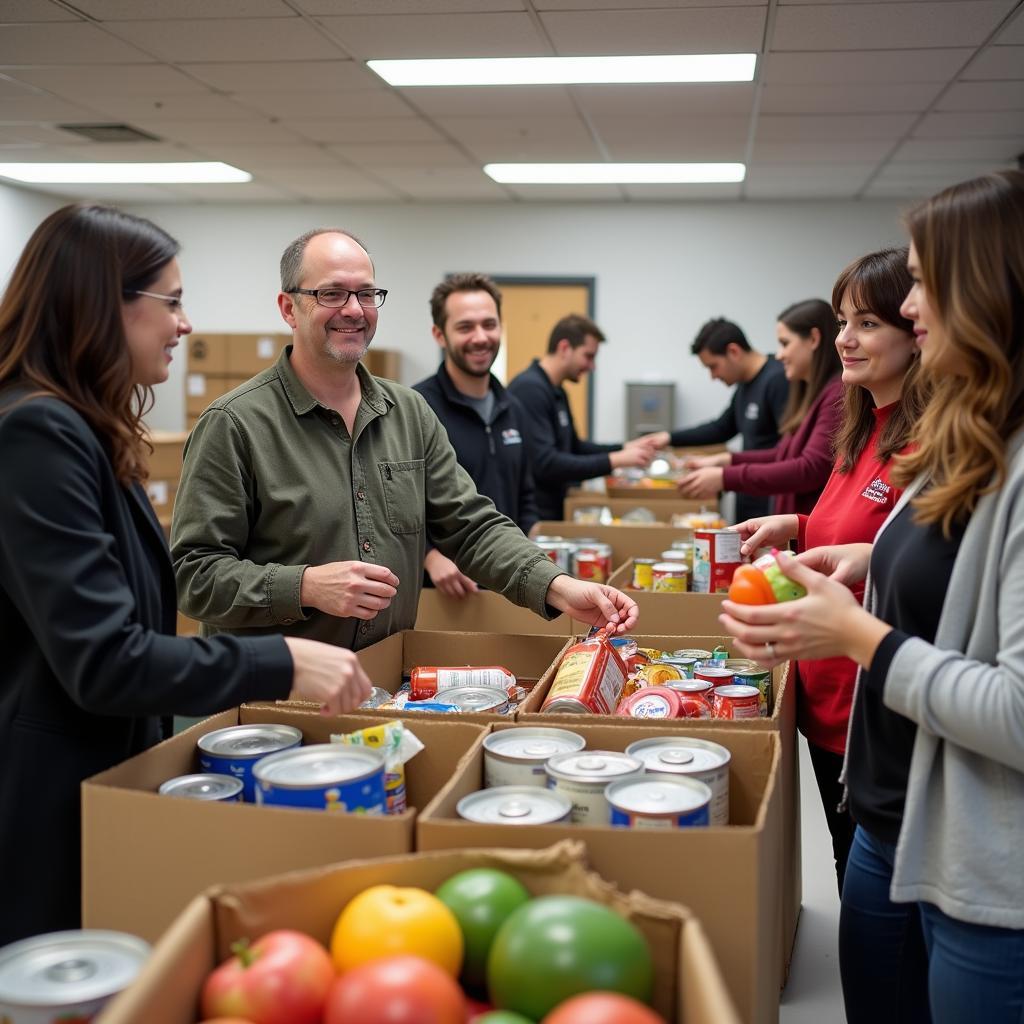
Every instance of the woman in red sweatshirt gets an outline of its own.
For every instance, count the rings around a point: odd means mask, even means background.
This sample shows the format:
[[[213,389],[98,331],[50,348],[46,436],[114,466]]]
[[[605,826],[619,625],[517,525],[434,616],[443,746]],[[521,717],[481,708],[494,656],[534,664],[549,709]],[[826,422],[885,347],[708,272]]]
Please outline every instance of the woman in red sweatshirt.
[[[783,547],[794,538],[800,550],[823,545],[870,542],[901,494],[889,481],[890,457],[906,449],[913,424],[925,408],[926,389],[919,379],[919,362],[912,322],[902,316],[899,309],[912,283],[906,267],[906,247],[870,253],[854,262],[840,274],[833,291],[833,305],[840,329],[835,344],[842,362],[842,381],[846,386],[840,425],[835,442],[835,467],[810,515],[779,515],[749,520],[734,527],[745,537],[741,551],[748,555],[763,546]],[[798,661],[798,728],[805,735],[832,841],[840,894],[854,826],[848,810],[838,811],[844,791],[838,780],[843,762],[856,666],[852,659],[837,658]],[[862,597],[862,583],[853,589],[858,598]]]
[[[841,365],[835,348],[836,324],[832,307],[824,300],[814,299],[793,304],[779,315],[776,327],[779,360],[790,383],[790,396],[780,426],[781,439],[774,448],[723,453],[690,459],[687,464],[692,471],[679,482],[679,492],[685,497],[699,499],[716,497],[721,489],[752,495],[772,496],[774,513],[809,513],[830,475],[833,463],[833,442],[839,419],[842,389],[840,377]]]

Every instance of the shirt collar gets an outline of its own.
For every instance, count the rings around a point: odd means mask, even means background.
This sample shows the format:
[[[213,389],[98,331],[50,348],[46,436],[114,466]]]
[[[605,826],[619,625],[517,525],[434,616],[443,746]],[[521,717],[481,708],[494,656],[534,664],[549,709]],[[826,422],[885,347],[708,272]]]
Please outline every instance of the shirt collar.
[[[316,409],[320,404],[303,384],[291,366],[290,359],[293,345],[287,345],[279,357],[276,368],[284,390],[296,416],[302,416]],[[384,415],[394,403],[387,396],[379,386],[376,380],[360,361],[355,369],[360,383],[362,400],[379,415]]]

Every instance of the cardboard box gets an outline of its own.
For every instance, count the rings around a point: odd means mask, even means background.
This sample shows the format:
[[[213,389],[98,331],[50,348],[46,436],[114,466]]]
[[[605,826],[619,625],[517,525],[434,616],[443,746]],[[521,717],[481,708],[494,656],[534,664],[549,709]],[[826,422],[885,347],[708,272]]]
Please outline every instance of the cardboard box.
[[[464,759],[458,772],[421,814],[417,822],[417,849],[429,850],[503,846],[539,848],[567,836],[585,841],[589,863],[605,878],[626,890],[639,889],[659,899],[675,900],[688,906],[706,928],[726,983],[742,1019],[753,1024],[772,1024],[778,1017],[780,941],[780,806],[778,783],[780,756],[778,735],[770,731],[692,729],[687,733],[720,743],[731,751],[730,826],[673,830],[596,827],[579,825],[523,826],[482,825],[457,818],[457,801],[483,787],[483,750],[479,747]],[[650,729],[608,725],[577,725],[591,749],[623,750],[630,742],[651,736]]]
[[[189,373],[202,373],[212,375],[223,375],[228,373],[228,350],[224,334],[204,333],[192,333],[186,341],[187,349],[187,369]]]
[[[538,524],[537,534],[541,536],[560,536],[569,539],[587,537],[611,545],[613,567],[617,569],[626,562],[636,557],[660,557],[663,552],[669,549],[674,541],[692,541],[692,530],[661,525],[604,525],[562,521],[543,521]]]
[[[719,633],[721,629],[718,619],[725,594],[673,593],[656,593],[631,589],[633,565],[632,558],[617,567],[609,581],[610,585],[626,592],[637,604],[639,612],[639,626],[645,633],[671,636],[705,634],[712,635]]]
[[[187,432],[151,431],[147,437],[153,449],[147,461],[150,479],[179,479],[181,471],[184,445],[187,438]]]
[[[196,372],[189,372],[185,381],[186,399],[186,415],[196,417],[216,399],[226,394],[249,378],[233,376],[218,376]]]
[[[645,508],[654,514],[656,522],[667,526],[674,514],[686,514],[715,508],[717,503],[679,498],[674,490],[654,498],[649,495],[659,493],[657,489],[648,489],[639,494],[635,490],[623,496],[611,496],[601,492],[588,491],[568,494],[563,503],[563,519],[572,521],[575,510],[596,507],[607,507],[616,518],[639,508]]]
[[[291,334],[281,333],[260,333],[256,334],[225,334],[227,350],[227,373],[247,379],[274,364],[285,346],[291,342]]]
[[[366,369],[375,376],[396,381],[400,380],[402,357],[401,351],[372,347],[365,352],[362,360]]]
[[[199,624],[197,621],[187,617],[180,612],[177,613],[176,626],[176,635],[181,636],[197,636],[199,633]]]
[[[159,796],[157,789],[165,780],[198,770],[195,742],[205,733],[231,725],[276,722],[300,727],[306,742],[328,742],[331,734],[356,730],[391,718],[360,716],[327,717],[294,709],[260,706],[221,713],[82,784],[82,871],[83,927],[119,929],[154,941],[192,898],[214,883],[243,881],[298,868],[316,867],[352,858],[401,854],[413,851],[415,815],[451,777],[461,757],[481,742],[486,730],[469,722],[418,720],[415,732],[426,747],[408,764],[406,778],[409,810],[400,815],[371,817],[229,803],[212,803]]]
[[[499,633],[510,635],[524,634],[537,635],[543,634],[566,637],[576,629],[569,616],[563,614],[550,621],[527,609],[516,605],[494,592],[482,591],[459,600],[449,597],[432,588],[424,588],[421,592],[415,626],[416,630],[446,630]]]
[[[697,918],[681,906],[634,893],[627,896],[583,866],[583,844],[566,840],[544,851],[494,850],[431,853],[350,863],[316,871],[299,872],[253,884],[215,887],[193,901],[165,934],[134,984],[106,1007],[95,1024],[193,1024],[198,996],[207,973],[231,954],[231,942],[281,928],[300,929],[327,944],[339,910],[362,890],[378,883],[432,889],[459,871],[481,867],[497,868],[515,875],[535,897],[555,893],[583,896],[609,905],[630,919],[646,937],[652,951],[655,970],[654,1004],[667,1020],[687,1024],[739,1024],[739,1018],[725,988],[705,934]]]

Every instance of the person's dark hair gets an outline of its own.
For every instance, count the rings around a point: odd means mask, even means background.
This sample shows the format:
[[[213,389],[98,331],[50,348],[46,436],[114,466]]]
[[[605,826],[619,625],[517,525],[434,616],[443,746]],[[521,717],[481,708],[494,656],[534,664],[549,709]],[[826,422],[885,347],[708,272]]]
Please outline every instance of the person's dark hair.
[[[288,245],[282,255],[280,262],[280,270],[281,292],[290,293],[301,287],[302,264],[306,248],[312,239],[322,234],[340,234],[349,238],[365,250],[369,257],[369,252],[364,242],[354,234],[342,228],[316,228],[302,234]]]
[[[595,337],[599,343],[606,341],[604,334],[593,321],[586,317],[576,314],[570,314],[557,322],[551,332],[549,338],[547,353],[552,354],[557,350],[558,344],[562,339],[568,340],[573,349],[580,347],[585,341],[588,336]]]
[[[490,295],[495,303],[499,319],[501,318],[502,295],[494,281],[486,275],[474,272],[452,274],[434,288],[430,298],[431,313],[433,324],[443,333],[447,317],[445,306],[447,298],[454,293],[483,291]]]
[[[152,404],[152,389],[135,383],[122,317],[122,304],[141,300],[131,291],[149,288],[179,251],[179,243],[150,221],[107,206],[80,203],[63,207],[46,218],[33,233],[18,260],[0,304],[0,384],[24,384],[69,403],[108,444],[116,476],[124,484],[146,478],[144,448],[147,444],[142,417]]]
[[[830,305],[822,299],[809,299],[790,305],[778,315],[777,320],[803,339],[809,339],[814,329],[818,330],[821,339],[817,348],[813,350],[810,381],[790,381],[789,395],[779,428],[781,434],[789,434],[797,429],[813,403],[830,380],[841,372],[841,362],[835,346],[835,340],[838,332],[836,318]]]
[[[692,344],[691,349],[692,354],[698,355],[703,351],[707,351],[712,355],[720,356],[724,354],[728,345],[732,342],[744,351],[752,351],[748,340],[740,327],[734,323],[723,318],[715,318],[708,321],[701,327]]]
[[[884,323],[912,335],[914,325],[900,313],[900,308],[912,284],[907,267],[908,248],[904,246],[875,251],[855,260],[840,273],[832,291],[832,308],[838,318],[843,300],[849,298],[857,309],[868,311]],[[908,444],[913,430],[927,403],[930,388],[921,378],[919,357],[914,356],[904,378],[901,396],[878,437],[876,456],[880,462],[887,462]],[[854,467],[875,427],[874,403],[870,393],[863,387],[845,388],[842,416],[834,444],[839,473],[847,473]]]

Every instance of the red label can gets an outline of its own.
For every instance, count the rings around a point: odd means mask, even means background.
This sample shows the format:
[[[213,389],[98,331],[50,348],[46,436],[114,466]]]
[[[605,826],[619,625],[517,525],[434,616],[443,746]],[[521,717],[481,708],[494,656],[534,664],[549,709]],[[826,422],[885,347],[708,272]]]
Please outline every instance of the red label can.
[[[743,685],[728,685],[719,687],[714,690],[712,701],[713,711],[713,717],[720,719],[748,719],[760,717],[760,691],[755,687]]]
[[[733,574],[743,560],[740,552],[741,538],[738,532],[731,530],[694,530],[692,590],[699,593],[727,593]]]
[[[707,666],[695,666],[693,679],[706,681],[714,688],[733,684],[735,677],[735,673],[729,669],[709,665]]]
[[[443,666],[413,667],[410,674],[410,695],[413,700],[426,700],[432,698],[439,689],[481,686],[488,686],[502,689],[511,696],[515,691],[517,683],[515,676],[505,667],[497,666],[475,667]]]

